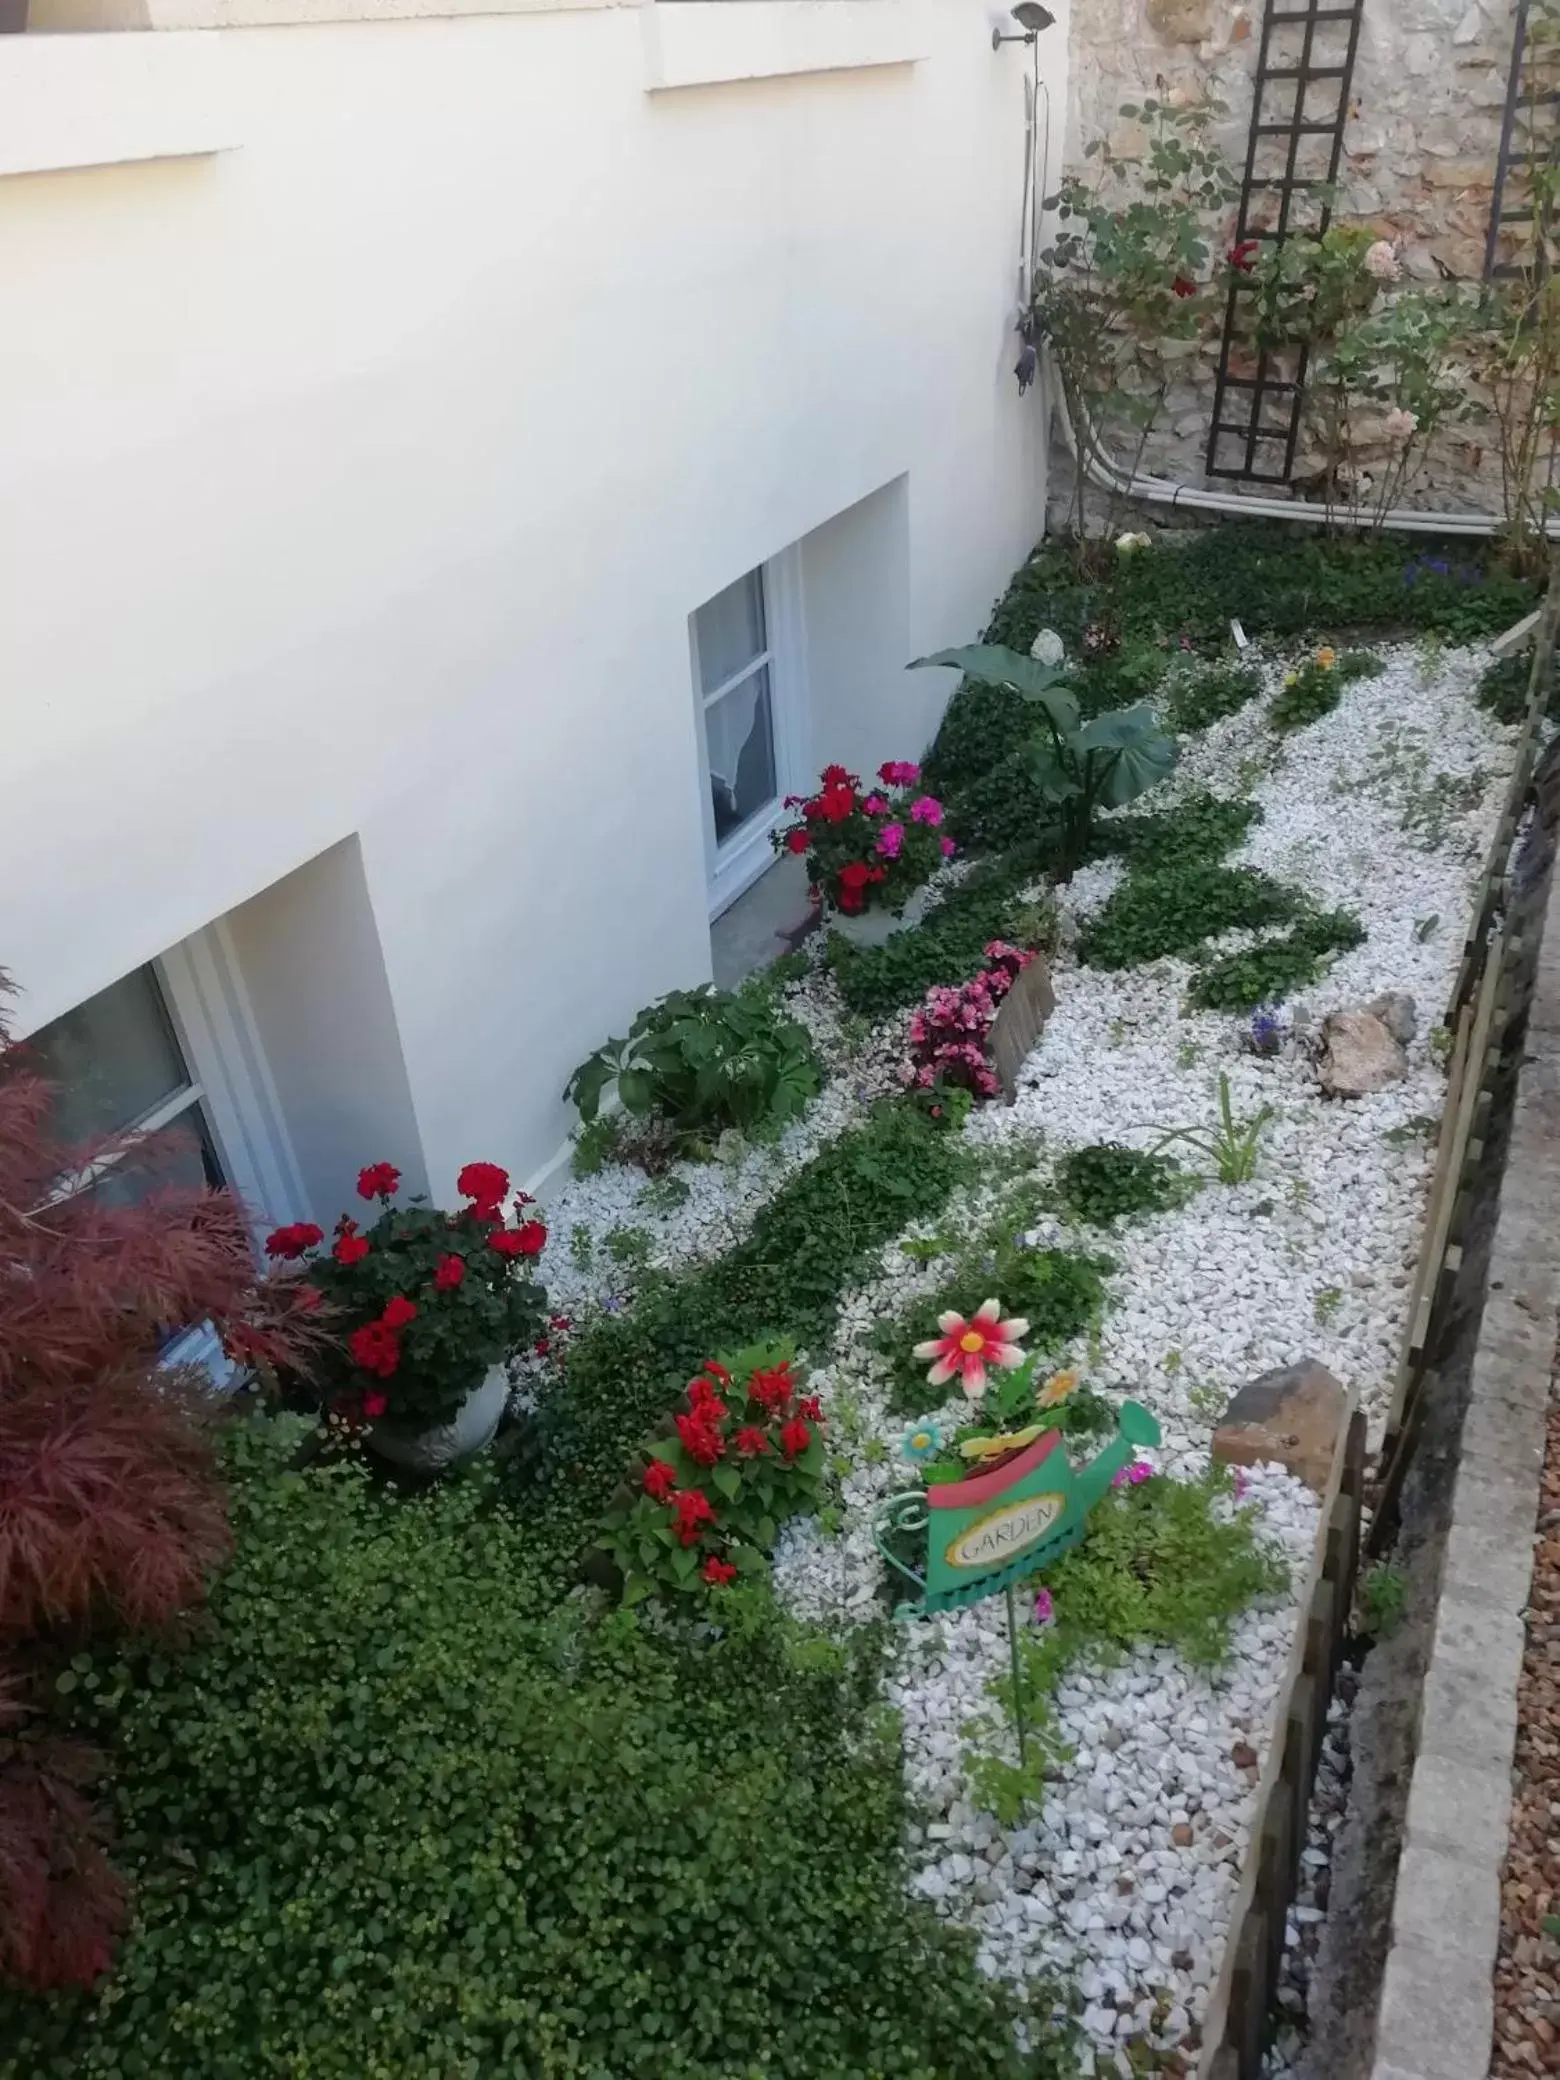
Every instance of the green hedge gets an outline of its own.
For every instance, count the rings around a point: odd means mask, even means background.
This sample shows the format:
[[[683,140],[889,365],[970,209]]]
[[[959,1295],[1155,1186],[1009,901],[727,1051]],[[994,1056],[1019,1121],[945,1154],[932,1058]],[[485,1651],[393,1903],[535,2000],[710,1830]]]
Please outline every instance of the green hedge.
[[[481,1475],[399,1502],[350,1466],[283,1472],[288,1429],[259,1421],[236,1438],[235,1551],[194,1652],[82,1659],[75,1672],[86,1724],[115,1754],[122,1856],[136,1884],[136,1924],[121,1968],[92,1995],[0,2001],[0,2074],[18,2080],[611,2080],[1007,2080],[1071,2072],[1059,2048],[1026,2064],[1013,2049],[1011,2002],[973,1967],[973,1942],[905,1892],[905,1798],[897,1739],[875,1705],[880,1639],[866,1632],[847,1650],[783,1621],[761,1589],[727,1599],[725,1632],[691,1653],[622,1612],[590,1625],[572,1607],[548,1610],[523,1521],[495,1508]]]

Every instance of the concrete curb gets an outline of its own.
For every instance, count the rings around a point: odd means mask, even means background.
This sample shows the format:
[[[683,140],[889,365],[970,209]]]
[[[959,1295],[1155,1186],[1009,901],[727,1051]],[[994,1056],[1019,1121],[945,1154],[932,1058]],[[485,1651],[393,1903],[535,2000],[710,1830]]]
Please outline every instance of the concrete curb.
[[[1391,1940],[1379,2010],[1373,2080],[1484,2080],[1490,2065],[1494,2022],[1493,1976],[1500,1928],[1500,1880],[1507,1847],[1518,1688],[1549,1401],[1560,1318],[1560,881],[1558,876],[1549,894],[1489,1267],[1488,1287],[1473,1366],[1393,1908]]]

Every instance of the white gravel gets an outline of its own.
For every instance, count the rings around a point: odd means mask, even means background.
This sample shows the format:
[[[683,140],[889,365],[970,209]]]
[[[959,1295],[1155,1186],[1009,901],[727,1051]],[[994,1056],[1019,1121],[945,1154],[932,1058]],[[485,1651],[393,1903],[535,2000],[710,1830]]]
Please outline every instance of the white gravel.
[[[1144,1400],[1164,1426],[1163,1470],[1189,1475],[1205,1465],[1211,1424],[1233,1391],[1257,1373],[1310,1355],[1333,1369],[1378,1424],[1390,1393],[1445,1081],[1430,1043],[1456,968],[1471,892],[1509,774],[1511,734],[1474,708],[1470,690],[1488,660],[1482,647],[1427,655],[1406,644],[1388,650],[1379,676],[1349,685],[1336,712],[1294,735],[1275,740],[1261,700],[1192,741],[1174,780],[1138,808],[1164,806],[1195,785],[1258,798],[1265,814],[1236,856],[1361,917],[1369,937],[1282,1011],[1286,1039],[1276,1059],[1251,1054],[1242,1019],[1184,1010],[1192,966],[1172,960],[1111,976],[1059,958],[1055,1010],[1024,1070],[1016,1104],[981,1108],[964,1131],[1005,1173],[943,1211],[939,1233],[968,1237],[1015,1187],[1015,1146],[1029,1149],[1030,1238],[1114,1255],[1107,1310],[1093,1347],[1071,1353],[1097,1391]],[[1219,1958],[1250,1820],[1254,1785],[1317,1526],[1314,1496],[1269,1467],[1250,1478],[1263,1530],[1292,1560],[1291,1596],[1241,1617],[1227,1665],[1201,1673],[1167,1651],[1143,1651],[1118,1668],[1073,1668],[1058,1697],[1062,1736],[1076,1752],[1050,1783],[1042,1809],[1009,1831],[973,1806],[963,1762],[964,1730],[1006,1658],[1003,1601],[904,1626],[889,1695],[903,1717],[907,1778],[922,1816],[913,1836],[917,1889],[978,1932],[983,1966],[1011,1979],[1062,1978],[1082,1996],[1087,2070],[1128,2074],[1128,2040],[1170,2049],[1198,2026]],[[880,1496],[910,1483],[896,1447],[905,1425],[884,1406],[885,1363],[868,1345],[875,1323],[946,1280],[948,1261],[922,1266],[891,1245],[863,1289],[845,1299],[834,1345],[813,1368],[843,1473],[837,1536],[810,1519],[787,1527],[776,1554],[776,1583],[798,1610],[834,1623],[879,1614],[882,1571],[869,1528]],[[730,1171],[682,1166],[691,1198],[657,1225],[633,1204],[644,1180],[612,1168],[561,1193],[549,1213],[562,1241],[575,1221],[599,1235],[617,1221],[653,1228],[665,1262],[728,1244],[784,1174],[845,1125],[884,1073],[882,1047],[836,1055],[828,1092],[775,1151],[752,1154]],[[1254,1179],[1234,1188],[1208,1182],[1181,1207],[1104,1235],[1069,1224],[1044,1188],[1058,1156],[1098,1139],[1149,1148],[1172,1127],[1213,1124],[1222,1069],[1240,1116],[1271,1107]],[[1410,993],[1419,1012],[1406,1081],[1346,1103],[1321,1097],[1309,1043],[1325,1013],[1390,990]],[[1118,863],[1090,866],[1063,893],[1065,947],[1119,879]],[[600,1297],[600,1279],[559,1280],[558,1299]],[[829,990],[817,977],[800,993],[827,1026]]]

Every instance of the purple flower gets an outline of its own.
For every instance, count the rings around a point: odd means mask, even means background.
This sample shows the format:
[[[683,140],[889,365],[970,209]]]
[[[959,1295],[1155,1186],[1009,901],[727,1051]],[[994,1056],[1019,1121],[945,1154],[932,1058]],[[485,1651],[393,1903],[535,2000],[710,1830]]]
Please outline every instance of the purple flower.
[[[952,838],[945,835],[939,841],[944,858],[951,858],[957,850],[955,842]]]
[[[1054,1619],[1054,1600],[1049,1588],[1041,1587],[1036,1595],[1034,1603],[1034,1618],[1037,1623],[1043,1625],[1050,1624]]]
[[[909,812],[911,819],[934,827],[941,823],[943,815],[942,805],[934,798],[926,795],[917,798],[912,804]]]
[[[1270,1056],[1277,1054],[1282,1044],[1283,1028],[1274,1010],[1262,1007],[1253,1014],[1250,1025],[1250,1043],[1253,1051],[1259,1055]]]
[[[602,1301],[603,1310],[610,1314],[615,1314],[621,1311],[624,1303],[621,1297],[609,1294]]]
[[[892,860],[899,858],[904,838],[904,827],[901,823],[895,822],[884,825],[878,835],[875,849],[882,856]]]
[[[1137,1486],[1154,1477],[1154,1468],[1146,1462],[1136,1461],[1118,1470],[1111,1483],[1112,1487]]]
[[[1250,1488],[1250,1477],[1245,1468],[1236,1468],[1233,1475],[1234,1493],[1235,1500],[1239,1502],[1244,1500]]]

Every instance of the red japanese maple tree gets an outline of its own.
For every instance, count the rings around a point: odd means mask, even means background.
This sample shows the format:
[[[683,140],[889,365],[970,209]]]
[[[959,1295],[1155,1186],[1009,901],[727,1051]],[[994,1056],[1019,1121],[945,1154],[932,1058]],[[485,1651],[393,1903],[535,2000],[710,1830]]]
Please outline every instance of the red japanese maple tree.
[[[162,1629],[197,1602],[229,1543],[224,1502],[211,1446],[212,1398],[194,1378],[158,1364],[167,1327],[213,1320],[244,1353],[298,1362],[310,1342],[312,1293],[298,1280],[269,1280],[259,1289],[245,1212],[232,1194],[173,1182],[168,1137],[82,1148],[62,1146],[51,1129],[51,1092],[0,1019],[0,1971],[37,1988],[89,1981],[108,1965],[126,1910],[125,1888],[106,1857],[107,1825],[90,1792],[101,1758],[59,1726],[47,1705],[63,1660],[109,1628]],[[89,1187],[104,1165],[139,1171],[138,1192],[106,1195]]]

